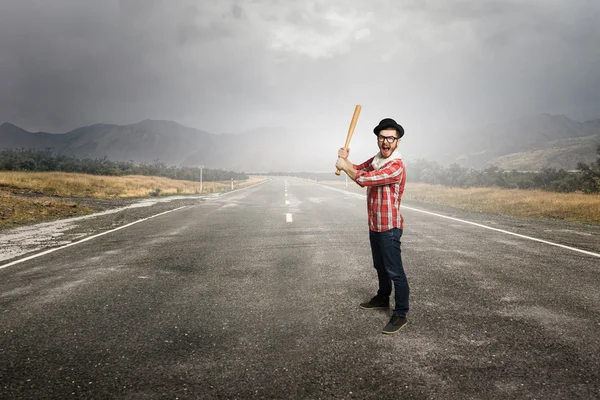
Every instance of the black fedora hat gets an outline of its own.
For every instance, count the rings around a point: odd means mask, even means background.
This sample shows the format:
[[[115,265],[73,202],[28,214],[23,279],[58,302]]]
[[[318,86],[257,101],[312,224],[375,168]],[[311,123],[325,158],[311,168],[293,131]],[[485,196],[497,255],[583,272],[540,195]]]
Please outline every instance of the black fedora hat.
[[[403,137],[404,133],[404,128],[394,120],[390,118],[386,118],[382,120],[381,120],[379,124],[375,127],[373,131],[374,131],[375,135],[378,135],[381,130],[388,129],[392,128],[397,130],[399,134],[399,138]]]

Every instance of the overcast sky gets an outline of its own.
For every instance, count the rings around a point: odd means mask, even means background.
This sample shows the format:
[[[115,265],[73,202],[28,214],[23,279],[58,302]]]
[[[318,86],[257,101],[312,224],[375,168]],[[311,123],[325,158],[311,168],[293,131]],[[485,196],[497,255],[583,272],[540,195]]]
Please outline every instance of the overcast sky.
[[[61,132],[92,123],[133,123],[145,119],[167,119],[214,133],[240,132],[258,127],[288,125],[325,132],[339,129],[342,143],[356,103],[364,106],[358,128],[368,132],[383,117],[392,117],[404,125],[408,135],[441,133],[541,112],[561,114],[580,121],[600,117],[600,0],[441,1],[407,0],[248,1],[174,0],[0,0],[0,122],[9,121],[29,130]]]

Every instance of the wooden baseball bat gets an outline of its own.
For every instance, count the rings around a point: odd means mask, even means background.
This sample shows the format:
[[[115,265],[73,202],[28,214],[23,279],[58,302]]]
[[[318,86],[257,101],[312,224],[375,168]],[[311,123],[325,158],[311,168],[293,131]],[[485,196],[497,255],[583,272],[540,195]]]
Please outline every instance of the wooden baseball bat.
[[[354,113],[351,121],[346,140],[344,147],[345,148],[347,149],[350,143],[352,136],[354,132],[355,128],[361,109],[361,105],[356,105]],[[336,170],[335,174],[339,176],[341,172],[340,170]]]

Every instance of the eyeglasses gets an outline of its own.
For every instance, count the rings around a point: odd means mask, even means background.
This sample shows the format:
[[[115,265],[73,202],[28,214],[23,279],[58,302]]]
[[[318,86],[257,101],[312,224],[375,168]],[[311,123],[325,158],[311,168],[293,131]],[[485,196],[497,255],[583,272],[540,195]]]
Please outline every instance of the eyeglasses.
[[[385,141],[390,144],[394,143],[398,138],[394,136],[382,136],[378,135],[377,138],[378,142],[383,142]]]

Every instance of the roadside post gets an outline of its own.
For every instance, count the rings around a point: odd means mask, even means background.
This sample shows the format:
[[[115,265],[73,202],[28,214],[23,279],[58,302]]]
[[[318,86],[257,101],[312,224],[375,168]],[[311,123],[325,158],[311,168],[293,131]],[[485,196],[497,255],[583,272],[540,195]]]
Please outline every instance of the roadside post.
[[[200,189],[199,187],[200,194],[202,194],[203,188],[203,178],[202,171],[204,167],[203,165],[199,165],[200,171]]]

